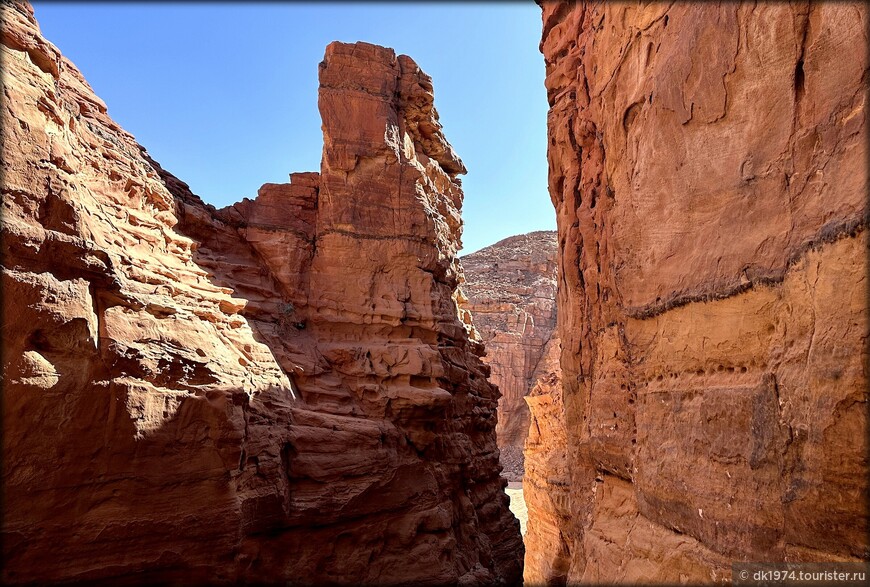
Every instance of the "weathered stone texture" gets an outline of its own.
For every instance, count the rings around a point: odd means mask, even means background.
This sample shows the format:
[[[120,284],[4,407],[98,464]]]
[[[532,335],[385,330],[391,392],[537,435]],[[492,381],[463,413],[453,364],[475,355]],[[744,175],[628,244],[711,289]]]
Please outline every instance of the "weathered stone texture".
[[[481,344],[471,341],[456,308],[462,165],[444,139],[432,103],[432,82],[411,60],[378,46],[331,44],[320,67],[324,152],[321,173],[294,174],[289,185],[264,184],[257,198],[220,210],[205,205],[115,124],[76,68],[41,36],[28,4],[3,3],[3,487],[3,583],[24,584],[76,581],[91,584],[339,583],[418,584],[515,582],[521,573],[522,542],[499,476],[495,430],[498,390],[487,382]]]
[[[859,3],[790,4],[706,3],[653,4],[545,2],[542,47],[547,69],[550,194],[557,211],[559,242],[558,330],[562,341],[562,400],[532,408],[558,445],[564,426],[566,468],[558,459],[547,473],[537,470],[534,479],[547,479],[550,500],[530,497],[525,578],[531,581],[630,581],[699,582],[728,580],[732,560],[808,561],[868,559],[867,376],[867,7]],[[548,520],[548,538],[535,533],[535,520]]]
[[[571,513],[568,507],[568,495],[571,480],[567,455],[567,432],[563,415],[562,388],[558,338],[554,337],[547,349],[543,361],[548,375],[540,378],[525,400],[530,411],[530,425],[524,448],[524,462],[523,493],[528,512],[534,512],[528,519],[524,541],[535,548],[526,550],[526,568],[532,570],[523,575],[529,585],[564,582],[570,562],[570,555],[564,531],[570,521]]]
[[[558,351],[556,343],[551,344],[555,335],[556,317],[555,305],[556,289],[556,232],[540,231],[511,237],[461,258],[465,279],[461,289],[468,301],[460,305],[471,312],[473,323],[486,347],[484,362],[490,366],[492,383],[498,386],[501,393],[496,431],[505,477],[512,481],[521,481],[523,473],[522,451],[529,428],[529,410],[524,399],[539,379],[550,374],[545,358],[547,349]]]

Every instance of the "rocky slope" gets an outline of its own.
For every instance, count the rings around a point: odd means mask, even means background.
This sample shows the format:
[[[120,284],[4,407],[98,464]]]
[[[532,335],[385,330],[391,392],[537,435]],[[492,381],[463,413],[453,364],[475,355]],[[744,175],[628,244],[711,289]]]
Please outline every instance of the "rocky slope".
[[[559,226],[558,328],[562,341],[562,392],[532,405],[542,433],[565,448],[544,471],[527,469],[526,484],[541,487],[544,495],[530,500],[525,579],[530,582],[627,581],[704,582],[728,579],[732,560],[808,561],[868,559],[867,369],[867,6],[859,3],[794,4],[706,3],[649,4],[542,2],[544,55],[549,102],[549,186]],[[536,535],[533,520],[547,523]]]
[[[456,308],[462,165],[444,138],[433,106],[431,81],[411,59],[375,45],[331,44],[320,67],[319,103],[325,136],[321,173],[294,174],[289,185],[265,184],[256,198],[219,211],[205,205],[116,125],[76,68],[41,36],[28,4],[3,3],[3,227],[3,583],[32,584],[71,581],[98,584],[285,582],[356,584],[511,583],[520,577],[523,546],[499,473],[495,428],[498,390],[487,382],[481,344],[470,339]]]
[[[529,429],[529,411],[524,398],[541,377],[548,375],[546,358],[554,359],[558,354],[558,341],[554,339],[556,320],[555,304],[556,290],[556,232],[540,231],[511,237],[461,258],[465,276],[462,290],[467,300],[462,306],[471,312],[473,322],[487,348],[484,361],[491,369],[490,381],[499,387],[501,394],[498,407],[497,439],[505,476],[512,481],[521,481],[523,473],[522,449]]]

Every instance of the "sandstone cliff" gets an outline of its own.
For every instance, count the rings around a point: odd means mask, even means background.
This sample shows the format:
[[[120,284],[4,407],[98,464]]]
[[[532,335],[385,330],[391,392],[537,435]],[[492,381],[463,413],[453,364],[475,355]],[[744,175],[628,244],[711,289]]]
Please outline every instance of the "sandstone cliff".
[[[497,438],[505,477],[512,481],[520,481],[523,474],[522,450],[529,428],[529,411],[524,398],[539,379],[550,374],[548,360],[554,361],[558,355],[558,341],[554,338],[556,322],[555,302],[556,292],[556,232],[540,231],[508,238],[461,258],[465,279],[462,290],[468,301],[461,305],[471,312],[474,325],[486,346],[484,361],[491,369],[490,381],[498,386],[501,393],[498,408]]]
[[[444,139],[433,102],[431,81],[410,58],[370,44],[330,44],[320,70],[319,104],[325,133],[321,173],[294,174],[289,185],[264,184],[258,197],[219,211],[204,204],[113,122],[77,69],[40,35],[29,5],[4,3],[3,10],[3,489],[3,583],[29,584],[69,581],[106,584],[279,582],[377,584],[509,583],[520,579],[523,546],[499,476],[495,431],[498,390],[487,382],[481,344],[471,341],[456,308],[462,164]]]
[[[558,330],[562,340],[562,389],[532,402],[533,412],[555,446],[549,468],[526,472],[526,484],[543,490],[529,501],[526,581],[632,581],[701,582],[728,579],[733,560],[814,561],[868,559],[867,372],[867,6],[859,3],[701,3],[653,4],[542,2],[544,55],[549,103],[549,187],[559,226]]]

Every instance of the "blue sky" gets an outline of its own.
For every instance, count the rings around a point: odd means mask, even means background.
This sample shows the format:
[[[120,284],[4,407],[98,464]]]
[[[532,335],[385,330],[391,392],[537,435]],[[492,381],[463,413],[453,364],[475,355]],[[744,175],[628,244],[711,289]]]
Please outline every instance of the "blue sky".
[[[205,200],[219,207],[255,195],[262,182],[286,182],[290,172],[319,170],[322,140],[317,102],[317,70],[327,44],[333,40],[372,42],[411,56],[433,79],[436,104],[447,138],[466,164],[463,253],[468,253],[515,234],[555,228],[555,215],[547,193],[546,112],[543,59],[538,50],[541,26],[540,9],[530,2],[478,3],[438,2],[254,3],[95,3],[33,2],[44,35],[78,66],[99,96],[107,103],[110,115],[135,137],[162,166],[184,181]]]

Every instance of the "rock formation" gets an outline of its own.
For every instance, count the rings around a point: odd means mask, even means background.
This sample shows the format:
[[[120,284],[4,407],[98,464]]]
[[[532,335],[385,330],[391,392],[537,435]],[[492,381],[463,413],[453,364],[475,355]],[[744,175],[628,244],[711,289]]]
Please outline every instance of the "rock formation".
[[[462,164],[444,139],[433,104],[431,81],[409,57],[369,44],[330,44],[320,70],[324,147],[321,173],[294,174],[289,185],[265,184],[257,197],[218,211],[204,204],[115,124],[76,68],[41,36],[28,4],[3,3],[3,486],[3,582],[15,585],[75,581],[91,584],[209,583],[468,584],[513,583],[520,577],[523,546],[499,473],[495,431],[498,394],[457,311]]]
[[[724,3],[629,4],[561,2],[541,3],[549,112],[549,191],[557,211],[559,239],[558,329],[562,340],[562,390],[530,399],[535,419],[556,447],[547,470],[527,468],[526,485],[543,486],[543,494],[530,499],[525,577],[528,582],[700,582],[728,580],[732,560],[829,561],[868,559],[867,367],[867,6],[859,3],[786,4]]]
[[[523,495],[526,506],[527,523],[524,542],[533,546],[527,552],[533,570],[529,575],[529,584],[536,585],[545,581],[557,583],[564,578],[570,563],[570,554],[563,533],[571,519],[568,498],[571,480],[567,455],[567,435],[563,410],[561,375],[558,353],[547,357],[549,374],[538,380],[526,399],[531,415],[531,421],[524,449],[524,460]]]
[[[498,407],[497,439],[505,477],[511,481],[521,481],[523,473],[522,449],[529,429],[529,411],[524,398],[542,377],[547,377],[558,358],[558,340],[554,338],[556,322],[555,302],[556,292],[556,232],[540,231],[508,238],[461,258],[465,276],[462,290],[468,301],[461,305],[472,313],[474,325],[486,346],[484,361],[491,369],[490,381],[499,387],[501,394]]]

